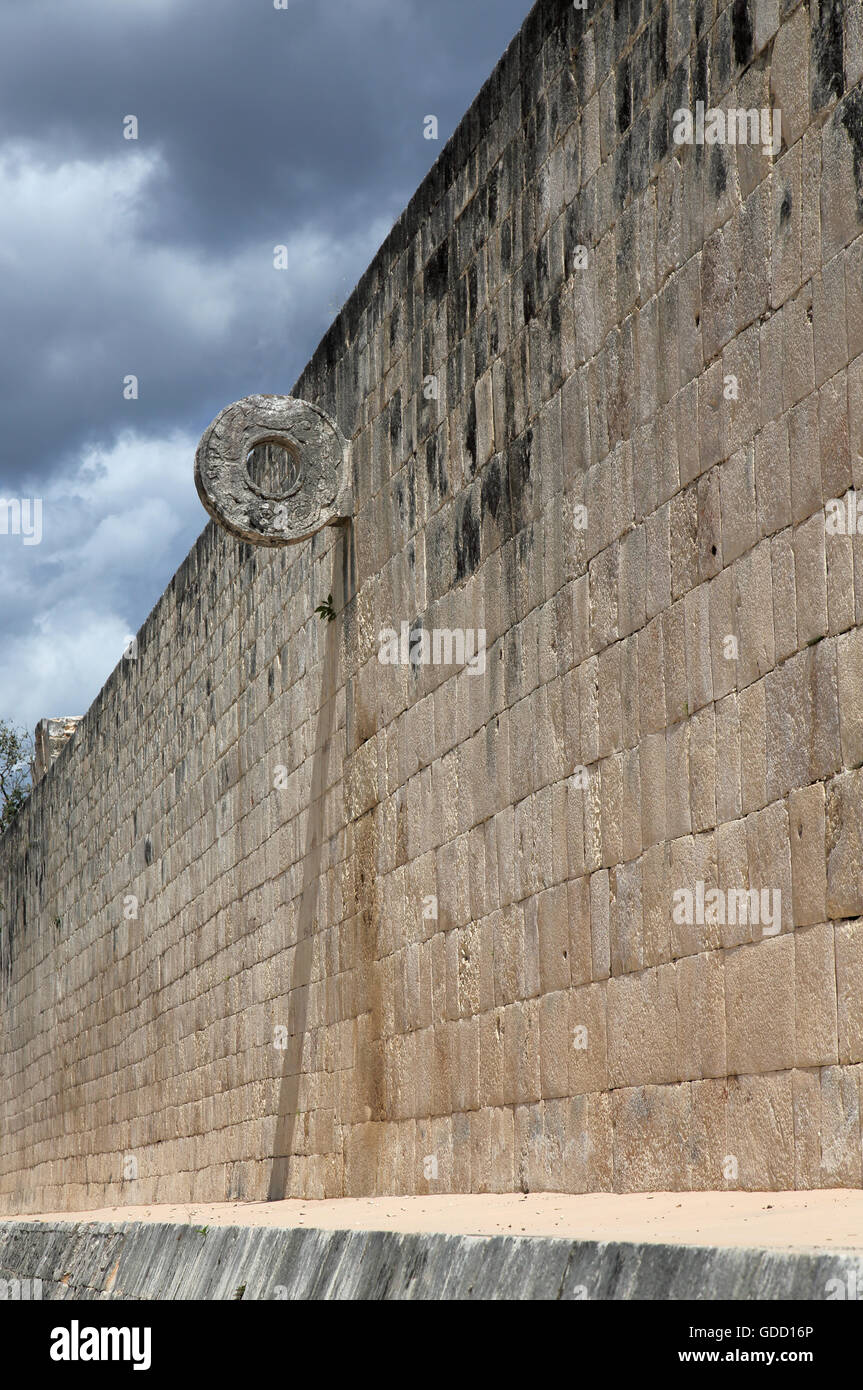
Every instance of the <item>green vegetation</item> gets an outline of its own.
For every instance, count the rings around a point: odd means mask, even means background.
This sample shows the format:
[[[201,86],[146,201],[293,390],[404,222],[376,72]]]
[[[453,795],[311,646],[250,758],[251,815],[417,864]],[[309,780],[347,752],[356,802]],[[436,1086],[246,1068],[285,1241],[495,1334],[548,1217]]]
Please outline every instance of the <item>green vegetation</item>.
[[[12,822],[30,792],[30,761],[33,751],[32,740],[26,732],[17,729],[8,721],[0,720],[0,834]]]

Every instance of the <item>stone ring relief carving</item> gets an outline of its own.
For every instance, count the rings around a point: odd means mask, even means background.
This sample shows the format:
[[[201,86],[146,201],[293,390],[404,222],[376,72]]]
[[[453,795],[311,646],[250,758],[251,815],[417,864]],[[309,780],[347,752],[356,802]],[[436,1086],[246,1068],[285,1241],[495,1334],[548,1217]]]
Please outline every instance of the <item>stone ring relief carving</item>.
[[[327,525],[338,523],[351,514],[350,480],[347,443],[335,421],[316,405],[289,396],[251,395],[222,409],[202,436],[195,457],[195,483],[203,504],[215,521],[240,540],[253,544],[279,546],[300,542]],[[289,462],[288,478],[276,483],[261,478],[249,455],[259,461],[262,446],[270,446]]]

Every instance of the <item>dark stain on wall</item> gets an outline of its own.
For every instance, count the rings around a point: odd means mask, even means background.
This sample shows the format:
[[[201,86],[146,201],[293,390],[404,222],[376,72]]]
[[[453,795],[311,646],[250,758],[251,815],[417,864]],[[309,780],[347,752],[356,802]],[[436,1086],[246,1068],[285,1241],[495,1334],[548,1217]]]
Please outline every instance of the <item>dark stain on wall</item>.
[[[628,129],[631,123],[632,113],[631,68],[630,61],[628,56],[619,63],[617,68],[615,86],[616,108],[616,117],[618,130],[622,133]]]
[[[857,197],[857,207],[858,217],[863,218],[863,91],[858,85],[841,104],[836,113],[847,133],[852,146],[854,175]]]
[[[389,432],[390,444],[395,456],[399,458],[401,448],[402,430],[402,411],[401,392],[398,388],[391,399],[389,411]]]
[[[709,104],[708,71],[708,43],[705,38],[697,47],[693,64],[692,74],[693,102],[702,101],[706,108]],[[700,163],[704,156],[704,147],[696,144],[695,149],[696,162]]]
[[[512,227],[510,218],[507,217],[501,226],[501,261],[503,270],[508,271],[511,265],[512,251]]]
[[[731,62],[732,52],[730,11],[726,10],[718,18],[716,27],[710,37],[710,57],[711,71],[716,91],[720,93],[727,91],[731,77]]]
[[[467,405],[467,416],[464,439],[469,475],[473,476],[476,470],[476,435],[477,425],[475,397],[472,392]]]
[[[529,427],[520,438],[511,445],[508,451],[508,467],[510,498],[513,532],[521,530],[530,517],[531,472],[533,448],[533,431]]]
[[[711,149],[708,171],[710,190],[714,199],[719,199],[726,190],[727,182],[727,169],[726,165],[727,155],[724,147],[717,145]]]
[[[466,579],[477,570],[480,560],[480,527],[476,509],[476,489],[474,488],[457,501],[456,520],[454,535],[454,549],[456,569],[456,582]]]
[[[657,9],[650,28],[651,77],[654,90],[666,81],[668,76],[668,4],[666,0]]]
[[[841,96],[844,89],[843,73],[844,61],[843,18],[843,0],[812,0],[810,9],[813,75],[812,92],[813,110],[822,109]]]
[[[439,304],[446,293],[448,280],[449,256],[449,246],[448,239],[444,239],[430,258],[425,268],[424,277],[424,290],[426,297]]]
[[[750,7],[750,0],[734,0],[732,11],[732,31],[733,49],[735,61],[738,66],[745,66],[752,58],[754,43],[752,17]]]
[[[462,276],[458,281],[448,304],[448,334],[450,341],[455,342],[460,341],[466,334],[468,323],[468,291],[466,277]]]
[[[491,459],[481,475],[480,492],[480,520],[484,530],[487,526],[500,544],[511,538],[512,528],[508,478],[506,468],[506,455],[498,454]],[[489,544],[489,549],[495,549],[494,544]]]
[[[535,299],[533,279],[535,272],[526,261],[523,270],[523,292],[522,296],[523,312],[525,325],[529,324],[535,315]]]

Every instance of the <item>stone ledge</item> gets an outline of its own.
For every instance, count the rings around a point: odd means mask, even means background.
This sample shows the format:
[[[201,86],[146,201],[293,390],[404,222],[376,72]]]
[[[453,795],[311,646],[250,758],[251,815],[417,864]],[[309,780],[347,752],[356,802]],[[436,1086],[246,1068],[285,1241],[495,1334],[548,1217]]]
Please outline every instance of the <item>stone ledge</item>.
[[[677,1301],[826,1299],[856,1295],[863,1282],[863,1256],[855,1253],[790,1252],[762,1249],[565,1240],[522,1236],[474,1236],[393,1232],[227,1226],[212,1228],[154,1222],[98,1223],[0,1222],[0,1280],[39,1281],[42,1299],[183,1300],[654,1300]]]

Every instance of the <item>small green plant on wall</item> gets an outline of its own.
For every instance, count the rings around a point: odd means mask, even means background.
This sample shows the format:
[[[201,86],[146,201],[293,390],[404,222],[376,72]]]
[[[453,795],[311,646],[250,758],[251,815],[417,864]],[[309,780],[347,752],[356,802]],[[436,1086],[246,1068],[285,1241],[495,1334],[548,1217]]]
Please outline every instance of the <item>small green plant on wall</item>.
[[[336,615],[333,605],[333,597],[331,592],[325,601],[315,607],[315,613],[322,619],[332,622]]]

